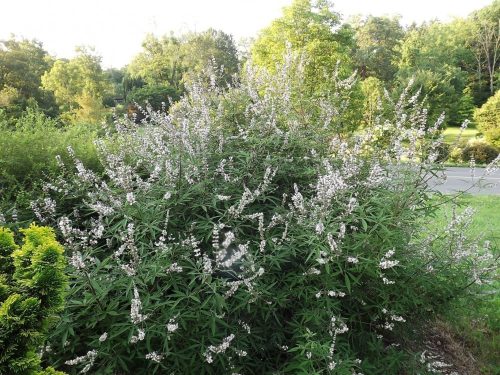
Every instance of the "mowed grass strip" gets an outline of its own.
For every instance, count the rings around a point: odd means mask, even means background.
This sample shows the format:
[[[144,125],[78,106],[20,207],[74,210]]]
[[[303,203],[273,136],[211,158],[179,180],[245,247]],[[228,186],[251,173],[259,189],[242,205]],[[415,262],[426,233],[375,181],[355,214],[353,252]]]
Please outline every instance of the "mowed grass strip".
[[[444,142],[451,145],[456,143],[461,131],[459,127],[448,127],[443,131],[444,137]],[[470,127],[465,129],[462,133],[460,137],[460,141],[467,142],[473,139],[480,139],[480,133],[475,127]]]
[[[458,205],[457,213],[461,212],[468,206],[472,207],[475,211],[474,219],[469,232],[469,236],[473,238],[480,236],[492,242],[493,247],[496,247],[498,252],[500,245],[500,196],[496,195],[472,195],[466,194],[455,198]],[[453,206],[451,202],[449,204],[443,205],[436,215],[434,225],[438,228],[442,228],[448,223],[452,213]]]
[[[447,328],[443,334],[450,334],[456,338],[458,344],[468,350],[474,358],[477,374],[500,374],[500,318],[500,279],[498,269],[493,277],[494,281],[490,284],[481,285],[480,294],[475,296],[471,296],[460,299],[454,307],[444,317],[447,322]],[[467,206],[474,208],[475,212],[472,224],[467,234],[472,238],[479,236],[484,240],[489,240],[495,256],[500,256],[500,195],[482,196],[463,195],[455,198],[459,206],[456,212],[461,213]],[[453,204],[451,202],[442,206],[431,224],[436,228],[443,228],[450,220],[453,208]]]

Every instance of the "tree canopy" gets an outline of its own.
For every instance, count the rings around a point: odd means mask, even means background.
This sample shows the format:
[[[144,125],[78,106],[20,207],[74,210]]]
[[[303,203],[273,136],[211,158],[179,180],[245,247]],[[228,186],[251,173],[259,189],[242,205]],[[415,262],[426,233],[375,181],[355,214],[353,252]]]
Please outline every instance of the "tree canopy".
[[[404,30],[399,21],[399,18],[379,17],[369,16],[355,26],[356,33],[355,35],[356,41],[355,62],[362,77],[370,76],[375,77],[387,83],[391,82],[397,72],[397,64],[400,54],[398,47],[404,36]]]
[[[397,98],[410,81],[414,81],[413,90],[420,90],[425,97],[431,118],[437,118],[445,112],[447,125],[459,125],[500,88],[500,0],[496,0],[466,17],[447,22],[433,21],[403,27],[398,17],[354,16],[345,22],[330,0],[293,0],[280,16],[263,29],[245,51],[239,51],[232,35],[216,29],[181,34],[147,35],[142,44],[142,50],[124,68],[103,70],[100,57],[88,48],[79,48],[76,58],[60,59],[50,56],[39,41],[11,38],[0,42],[0,117],[19,118],[28,107],[37,107],[50,117],[73,121],[99,121],[115,106],[121,114],[137,101],[142,105],[147,101],[157,110],[172,99],[177,100],[186,92],[186,88],[200,79],[226,88],[232,81],[241,79],[240,69],[247,57],[251,57],[252,63],[274,74],[288,51],[303,57],[304,81],[295,83],[295,90],[301,91],[302,97],[329,97],[337,79],[345,79],[356,71],[358,77],[349,101],[351,107],[349,123],[370,124],[377,96],[385,89]]]
[[[52,59],[44,49],[42,43],[36,40],[18,39],[12,38],[0,41],[0,107],[8,111],[11,116],[18,117],[25,108],[29,105],[37,105],[46,113],[52,115],[57,115],[57,108],[55,105],[53,96],[48,91],[41,89],[41,77],[51,66],[53,62]]]
[[[307,54],[308,66],[307,79],[311,85],[319,84],[323,79],[322,72],[330,73],[334,71],[338,61],[346,72],[352,72],[350,51],[354,44],[353,31],[349,25],[342,24],[340,14],[335,11],[331,2],[326,0],[295,0],[290,6],[283,9],[283,16],[273,21],[271,25],[261,31],[251,50],[253,61],[258,65],[263,66],[273,71],[278,63],[282,61],[289,44],[292,50]]]
[[[103,98],[110,89],[110,85],[101,67],[101,58],[94,54],[92,50],[84,47],[77,47],[77,56],[69,60],[56,60],[51,69],[42,76],[42,83],[44,88],[53,92],[61,111],[75,116],[84,121],[99,121],[103,116],[105,112],[103,104]]]

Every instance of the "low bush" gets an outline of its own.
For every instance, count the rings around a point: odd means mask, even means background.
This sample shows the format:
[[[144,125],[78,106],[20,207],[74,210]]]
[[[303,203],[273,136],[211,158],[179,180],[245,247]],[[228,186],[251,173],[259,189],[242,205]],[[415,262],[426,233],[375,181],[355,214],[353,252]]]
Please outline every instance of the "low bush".
[[[499,90],[485,102],[481,108],[476,109],[474,113],[474,119],[478,128],[483,134],[488,142],[494,146],[500,147],[500,90]]]
[[[63,304],[63,296],[67,280],[64,271],[66,265],[63,247],[56,241],[54,231],[47,227],[38,227],[33,225],[28,228],[20,231],[24,234],[24,241],[22,247],[18,247],[15,242],[13,232],[0,226],[0,374],[18,375],[16,374],[60,375],[64,374],[50,368],[42,370],[40,364],[41,360],[38,351],[44,344],[49,327],[54,323],[55,314],[61,311]]]
[[[449,161],[455,163],[461,163],[463,162],[462,157],[463,148],[460,147],[460,146],[456,146],[451,148],[448,158]]]
[[[482,164],[486,164],[490,163],[497,158],[499,154],[499,150],[495,147],[487,143],[483,142],[471,142],[466,145],[462,150],[461,159],[466,162],[470,161],[472,158],[477,163]]]

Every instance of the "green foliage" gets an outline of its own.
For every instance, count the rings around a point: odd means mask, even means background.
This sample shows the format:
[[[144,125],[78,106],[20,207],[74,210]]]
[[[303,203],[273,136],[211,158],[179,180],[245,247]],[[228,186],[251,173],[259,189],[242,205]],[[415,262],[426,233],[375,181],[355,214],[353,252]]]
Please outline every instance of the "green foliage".
[[[445,143],[449,148],[448,158],[450,162],[461,164],[469,165],[473,158],[475,163],[484,164],[490,163],[498,156],[498,149],[485,141],[484,138],[462,136],[459,138],[455,135],[449,138],[451,139]],[[473,134],[476,134],[475,129]]]
[[[464,239],[461,219],[437,236],[424,230],[435,208],[425,182],[434,172],[431,162],[420,163],[428,152],[426,139],[435,139],[438,129],[420,138],[425,119],[421,106],[403,99],[395,104],[392,116],[375,123],[371,132],[343,141],[327,121],[330,114],[341,113],[345,105],[288,96],[301,71],[289,56],[290,63],[275,75],[249,70],[238,86],[224,91],[198,84],[167,115],[151,111],[140,127],[123,119],[113,140],[113,148],[104,149],[104,178],[80,165],[78,174],[67,176],[50,194],[58,203],[56,212],[47,212],[43,219],[58,224],[71,256],[70,301],[50,341],[53,350],[48,361],[74,375],[83,369],[110,373],[160,374],[167,372],[218,374],[230,372],[351,375],[353,370],[369,374],[398,374],[408,369],[405,352],[386,346],[412,333],[413,324],[448,306],[450,299],[463,294],[474,270],[484,277],[477,262],[477,247]],[[376,142],[374,135],[383,130],[389,134],[383,143]]]
[[[324,0],[295,0],[290,6],[283,9],[283,16],[273,21],[271,25],[261,31],[258,38],[253,44],[251,49],[252,63],[274,73],[284,64],[290,64],[292,61],[285,61],[284,57],[290,51],[304,59],[298,68],[303,70],[303,76],[300,81],[296,83],[291,92],[292,98],[299,98],[313,102],[321,97],[326,101],[341,99],[349,109],[343,113],[343,118],[338,120],[339,126],[337,132],[348,133],[359,127],[362,117],[362,112],[358,109],[363,106],[363,95],[357,81],[354,86],[350,86],[348,97],[339,98],[335,96],[339,79],[344,79],[352,75],[353,67],[350,51],[354,46],[353,30],[347,25],[341,25],[339,13],[334,12],[332,2]],[[312,109],[311,105],[306,105],[302,111]]]
[[[361,82],[361,89],[364,98],[363,103],[363,124],[366,128],[374,125],[376,116],[380,113],[382,100],[384,94],[383,89],[384,91],[383,83],[377,78],[373,77],[369,77]]]
[[[500,359],[498,355],[500,348],[500,297],[497,291],[500,284],[500,280],[498,277],[491,283],[480,285],[480,295],[468,295],[457,300],[448,310],[443,313],[451,332],[460,339],[460,344],[473,355],[476,360],[473,365],[474,369],[486,374],[494,374],[500,366]],[[500,220],[494,220],[500,211],[500,199],[494,195],[461,195],[455,200],[446,204],[441,207],[432,221],[431,225],[438,227],[444,226],[455,211],[462,213],[466,207],[472,207],[476,212],[469,233],[476,237],[481,237],[490,242],[497,255],[500,248]],[[457,208],[454,203],[458,204]]]
[[[127,97],[127,102],[133,105],[137,104],[144,108],[145,108],[148,103],[154,110],[161,110],[163,107],[166,111],[170,107],[170,103],[179,100],[180,94],[178,91],[169,86],[153,85],[149,85],[139,88],[132,90]]]
[[[12,126],[7,123],[0,124],[0,211],[11,211],[16,208],[25,212],[30,209],[29,202],[41,193],[40,181],[59,172],[58,162],[56,157],[60,155],[62,160],[72,160],[66,147],[71,146],[86,164],[99,168],[97,152],[94,142],[97,138],[100,127],[95,125],[79,124],[65,127],[61,127],[58,122],[49,118],[36,109],[28,109]],[[31,219],[33,215],[25,216],[20,214],[19,220]]]
[[[495,147],[489,144],[484,142],[479,141],[470,143],[465,146],[462,151],[462,160],[467,162],[474,158],[475,163],[486,164],[491,163],[499,154],[499,150]]]
[[[329,83],[324,78],[334,71],[339,61],[344,76],[352,72],[349,52],[354,44],[352,30],[347,26],[341,25],[339,14],[334,11],[331,2],[324,0],[294,0],[291,6],[284,8],[283,16],[273,21],[271,25],[261,31],[257,40],[253,43],[251,53],[253,61],[256,65],[265,67],[271,71],[275,71],[276,67],[281,64],[289,43],[292,51],[306,54],[307,60],[304,83],[310,92],[315,92]]]
[[[41,88],[41,76],[52,66],[52,61],[40,42],[34,40],[32,41],[24,39],[17,41],[14,37],[9,39],[0,41],[0,109],[4,109],[8,118],[17,118],[29,106],[38,105],[43,112],[54,117],[57,113],[57,108],[53,97],[50,92],[46,91]]]
[[[477,128],[481,131],[488,142],[495,146],[500,148],[500,89],[494,96],[490,97],[485,104],[474,112],[474,121],[476,122]]]
[[[150,85],[163,85],[167,84],[178,90],[182,89],[181,83],[183,74],[182,57],[180,41],[172,35],[168,36],[164,36],[160,39],[151,34],[148,34],[142,44],[143,52],[139,53],[127,67],[127,71],[131,78],[140,78]]]
[[[226,87],[233,82],[233,77],[239,72],[237,50],[232,36],[221,31],[209,29],[200,33],[190,33],[183,37],[184,41],[182,46],[182,50],[184,58],[183,63],[185,67],[185,72],[182,79],[184,83],[192,83],[207,67],[207,65],[211,65],[217,68],[223,67],[216,83],[222,87]]]
[[[186,83],[192,83],[210,64],[218,68],[223,67],[222,74],[217,77],[219,85],[226,86],[232,81],[232,76],[238,72],[238,62],[237,51],[232,36],[220,31],[209,29],[200,33],[189,33],[177,37],[173,35],[158,38],[151,34],[147,36],[142,45],[144,51],[139,53],[127,67],[128,76],[133,79],[141,79],[149,86],[152,94],[162,88],[168,88],[178,96],[183,92]]]
[[[498,86],[498,70],[500,66],[500,0],[494,0],[491,4],[472,13],[468,20],[469,25],[467,43],[474,55],[476,60],[476,69],[478,74],[477,81],[479,87],[483,86],[487,87],[488,95],[493,95]]]
[[[464,297],[466,287],[487,277],[480,266],[489,253],[465,237],[467,216],[454,215],[441,231],[427,226],[441,198],[432,198],[425,182],[436,172],[432,164],[450,158],[488,162],[499,152],[483,142],[451,148],[441,143],[431,151],[428,142],[436,139],[441,122],[427,130],[426,110],[414,97],[405,102],[411,78],[425,96],[432,121],[446,111],[449,124],[461,124],[490,93],[498,78],[495,44],[498,1],[468,19],[411,27],[405,35],[397,19],[371,16],[356,25],[343,25],[329,0],[295,0],[282,16],[261,32],[251,50],[253,58],[231,88],[226,87],[238,70],[238,59],[232,36],[213,30],[176,36],[146,36],[142,51],[125,70],[102,71],[100,58],[83,48],[75,59],[51,61],[39,42],[11,41],[0,44],[0,221],[6,212],[21,221],[33,216],[25,210],[32,207],[38,220],[58,226],[71,257],[70,299],[50,340],[54,351],[48,354],[49,362],[70,373],[94,371],[105,374],[219,373],[350,374],[393,374],[422,372],[403,350],[390,345],[404,342],[425,319],[449,308],[452,299]],[[0,374],[63,374],[51,368],[41,370],[38,351],[61,303],[65,281],[63,251],[49,228],[30,227],[19,249],[10,230],[0,227]],[[100,159],[92,142],[98,137],[95,124],[105,118],[115,98],[152,106],[141,114],[141,124],[117,120],[117,130],[99,140]],[[475,112],[475,121],[488,140],[498,146],[499,92]],[[53,113],[55,97],[65,123],[89,122],[95,125],[64,127],[41,112]],[[382,97],[384,85],[403,93],[399,102]],[[356,65],[364,79],[357,83],[349,72]],[[170,113],[151,112],[162,108],[163,101]],[[180,101],[169,109],[168,97]],[[69,144],[78,156],[65,152]],[[51,183],[41,183],[40,178],[50,177]]]
[[[463,144],[458,144],[460,145],[452,146],[448,155],[448,160],[453,163],[462,163],[464,162],[462,158],[463,148],[467,145]]]
[[[110,89],[110,85],[101,67],[101,58],[92,53],[93,51],[80,46],[77,50],[78,55],[74,58],[70,60],[57,60],[49,71],[42,76],[42,83],[44,88],[53,92],[61,111],[66,113],[64,118],[69,121],[98,122],[102,120],[105,115],[106,111],[103,105],[103,98]]]
[[[457,114],[457,121],[462,124],[464,121],[471,120],[473,116],[475,108],[474,104],[474,100],[471,91],[470,87],[466,87],[463,91],[458,105]]]
[[[40,364],[41,360],[37,352],[44,343],[45,337],[57,313],[62,310],[67,279],[64,272],[66,264],[63,247],[56,241],[54,232],[51,228],[32,225],[28,228],[21,230],[24,236],[23,244],[20,248],[15,244],[13,233],[7,229],[0,227],[0,248],[2,259],[2,266],[0,270],[0,303],[0,374],[12,375],[21,374],[31,375],[42,374],[63,374],[50,369],[42,370]]]
[[[17,248],[17,245],[15,244],[13,235],[11,231],[7,228],[0,227],[0,273],[3,277],[8,278],[13,274],[14,270],[14,264],[11,255]],[[5,289],[0,297],[0,298],[4,298]],[[2,285],[5,286],[5,284]]]
[[[125,68],[119,69],[110,68],[103,73],[106,75],[107,79],[111,84],[112,88],[109,92],[107,97],[103,99],[105,99],[105,105],[109,107],[114,106],[114,100],[124,100],[126,96],[126,88],[124,82],[126,74]]]
[[[60,371],[57,371],[50,367],[47,368],[42,370],[37,371],[34,375],[65,375],[65,373]]]
[[[401,87],[406,87],[408,80],[414,79],[416,87],[422,89],[422,94],[426,96],[431,119],[437,119],[442,112],[446,112],[447,123],[451,125],[460,125],[463,120],[463,110],[460,106],[461,97],[467,83],[467,73],[461,67],[464,58],[469,52],[466,48],[466,44],[462,34],[453,32],[452,25],[448,25],[434,22],[429,24],[425,24],[407,33],[403,42],[400,47],[401,56],[397,78]]]
[[[380,17],[368,16],[365,20],[354,26],[356,31],[355,37],[356,41],[355,61],[362,77],[375,77],[387,84],[391,83],[397,71],[397,64],[400,52],[397,47],[402,40],[404,35],[404,31],[397,18]]]

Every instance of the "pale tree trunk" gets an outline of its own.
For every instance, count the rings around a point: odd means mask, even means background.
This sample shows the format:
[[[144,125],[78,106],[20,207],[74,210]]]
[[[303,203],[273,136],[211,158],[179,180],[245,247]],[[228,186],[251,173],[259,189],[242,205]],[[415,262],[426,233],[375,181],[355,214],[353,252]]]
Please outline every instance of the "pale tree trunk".
[[[495,31],[496,35],[494,35],[493,52],[491,69],[490,74],[490,91],[493,96],[494,92],[494,83],[495,75],[497,67],[497,62],[499,57],[500,39],[500,19],[497,25],[496,24]]]
[[[478,35],[480,50],[485,59],[487,71],[489,78],[489,88],[492,95],[494,94],[494,90],[495,76],[497,65],[499,59],[500,39],[500,22],[496,25],[483,23],[480,27]]]

